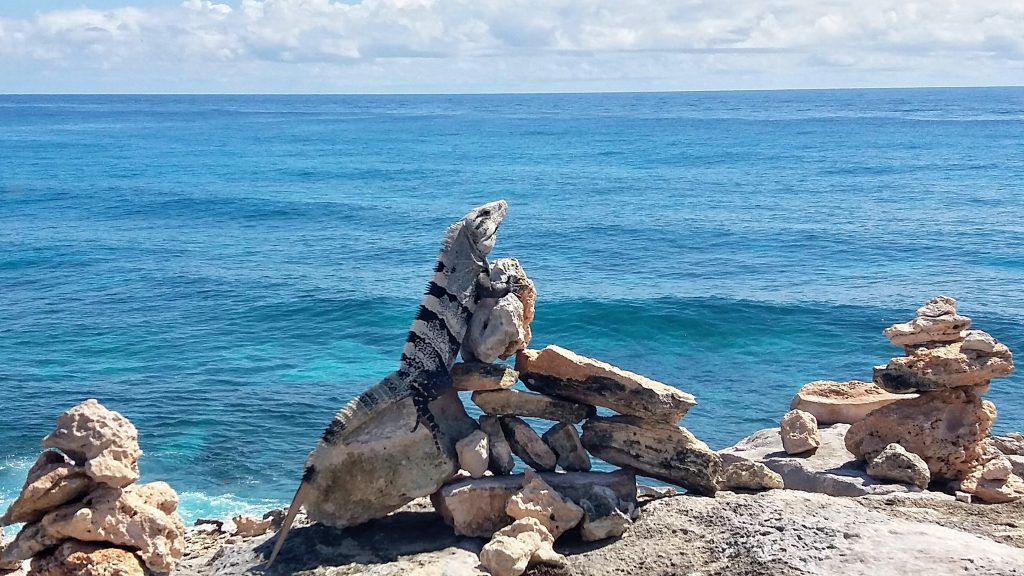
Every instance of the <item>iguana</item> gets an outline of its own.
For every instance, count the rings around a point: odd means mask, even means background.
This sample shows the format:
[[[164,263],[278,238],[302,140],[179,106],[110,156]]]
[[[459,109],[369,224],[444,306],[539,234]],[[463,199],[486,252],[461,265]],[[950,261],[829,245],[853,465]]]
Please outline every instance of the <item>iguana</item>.
[[[267,565],[272,565],[283,545],[295,517],[316,477],[318,456],[322,448],[336,445],[343,437],[346,430],[355,429],[369,419],[375,407],[412,397],[417,416],[412,432],[421,424],[428,426],[440,451],[439,429],[428,407],[429,403],[448,390],[452,384],[450,370],[459,352],[473,312],[478,301],[483,298],[502,297],[513,288],[506,283],[490,283],[490,271],[486,258],[495,244],[497,231],[507,212],[507,202],[499,200],[476,208],[448,229],[436,263],[433,277],[427,288],[403,349],[399,369],[354,399],[339,411],[324,433],[316,449],[309,456],[302,480],[290,506]]]

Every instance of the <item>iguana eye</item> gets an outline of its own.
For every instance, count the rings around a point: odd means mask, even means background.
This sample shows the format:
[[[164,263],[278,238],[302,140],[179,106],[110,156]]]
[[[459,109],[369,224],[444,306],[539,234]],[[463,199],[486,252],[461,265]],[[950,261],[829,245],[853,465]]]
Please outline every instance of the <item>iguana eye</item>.
[[[483,210],[480,214],[481,217],[486,218],[490,216],[491,214],[492,213],[488,210]]]

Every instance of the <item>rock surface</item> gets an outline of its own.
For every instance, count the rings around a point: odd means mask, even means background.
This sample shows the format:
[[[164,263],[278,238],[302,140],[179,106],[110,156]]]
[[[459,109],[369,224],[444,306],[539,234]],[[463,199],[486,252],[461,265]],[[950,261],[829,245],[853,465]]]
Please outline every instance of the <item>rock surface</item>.
[[[955,341],[961,339],[961,332],[968,329],[971,325],[970,318],[958,315],[955,306],[955,300],[947,297],[938,297],[919,309],[915,318],[909,322],[896,324],[885,329],[883,333],[893,344],[905,346],[912,346],[926,343]],[[940,303],[939,299],[946,299]],[[943,312],[936,315],[939,310]]]
[[[634,511],[633,504],[621,502],[612,490],[602,487],[596,487],[590,496],[580,501],[580,505],[584,512],[584,517],[580,525],[580,536],[585,541],[595,541],[619,537],[627,531],[632,525],[632,519],[624,510]]]
[[[927,465],[921,457],[908,451],[898,444],[892,443],[887,446],[875,457],[869,461],[867,468],[868,475],[879,480],[889,480],[914,485],[922,489],[926,489],[930,481],[930,473]]]
[[[991,441],[996,448],[1005,455],[1009,455],[1024,456],[1024,435],[1015,432],[1011,432],[1003,436],[992,436]]]
[[[450,372],[453,380],[453,388],[458,391],[474,391],[507,389],[513,387],[517,381],[519,376],[518,372],[504,364],[495,364],[479,362],[461,362],[453,365]]]
[[[513,294],[521,301],[523,308],[523,320],[525,331],[524,343],[528,345],[532,338],[531,325],[535,317],[535,308],[537,293],[534,282],[529,278],[520,262],[515,258],[500,258],[491,263],[491,282],[512,280]]]
[[[916,396],[907,394],[901,395],[887,392],[876,384],[857,381],[840,382],[821,380],[804,385],[793,398],[789,408],[805,411],[812,414],[820,425],[829,425],[839,423],[851,424],[862,419],[871,411],[894,402]]]
[[[489,449],[488,436],[483,430],[477,430],[456,443],[456,450],[460,469],[467,471],[473,479],[482,477],[489,467]]]
[[[962,480],[979,466],[996,414],[994,404],[981,399],[970,389],[954,388],[923,393],[919,397],[883,407],[851,426],[845,440],[847,448],[858,458],[869,460],[874,458],[890,444],[895,443],[924,459],[934,479]]]
[[[83,467],[76,467],[61,454],[51,451],[44,451],[28,473],[26,481],[18,497],[10,506],[0,521],[0,525],[38,521],[47,511],[83,496],[94,487],[94,481],[87,476]]]
[[[582,443],[590,453],[614,465],[633,468],[642,474],[681,486],[694,493],[712,496],[718,489],[717,484],[722,468],[722,462],[718,455],[684,428],[669,424],[644,420],[627,416],[589,418],[583,427]]]
[[[537,393],[523,392],[515,390],[496,390],[490,391],[473,392],[472,400],[485,414],[502,416],[507,415],[538,418],[559,422],[578,423],[595,413],[594,407]]]
[[[583,447],[575,426],[564,422],[559,422],[542,435],[542,439],[557,456],[557,465],[566,471],[590,471],[591,463],[589,455]]]
[[[755,491],[773,489],[781,489],[785,487],[783,477],[760,462],[743,460],[729,463],[725,466],[719,482],[720,489]]]
[[[513,294],[509,294],[499,299],[481,299],[471,319],[463,343],[463,357],[489,363],[508,358],[528,345],[527,333],[522,302]]]
[[[118,412],[109,410],[91,398],[67,411],[58,418],[56,429],[43,440],[43,447],[58,449],[79,464],[84,465],[84,472],[96,481],[117,488],[126,486],[139,479],[138,461],[142,454],[138,441],[138,433],[134,425]]]
[[[514,416],[502,416],[499,420],[506,439],[513,453],[521,459],[529,466],[539,471],[552,471],[556,468],[557,459],[554,453],[543,441],[539,435],[523,420]]]
[[[144,576],[146,572],[139,558],[132,552],[105,544],[89,543],[72,540],[68,540],[51,552],[32,561],[32,576]]]
[[[780,433],[784,450],[790,455],[805,453],[820,447],[821,441],[817,421],[812,414],[799,410],[790,410],[782,419],[780,425]]]
[[[935,390],[946,388],[984,386],[992,379],[1009,376],[1014,370],[1012,354],[1004,344],[997,344],[992,352],[982,352],[977,350],[963,349],[964,343],[957,341],[944,345],[914,349],[909,356],[892,358],[887,365],[874,368],[874,381],[888,391],[895,393]]]
[[[249,515],[236,515],[231,519],[235,526],[233,535],[245,538],[249,538],[261,535],[267,533],[272,527],[272,521],[270,517],[259,518]]]
[[[568,530],[576,526],[583,518],[583,509],[571,500],[558,493],[537,474],[527,471],[525,475],[523,487],[509,498],[505,509],[508,516],[516,520],[532,518],[538,521],[556,540]]]
[[[489,462],[489,468],[494,474],[499,475],[509,474],[514,468],[514,461],[511,448],[506,439],[498,418],[493,416],[483,415],[479,421],[480,429],[487,434],[488,440]]]
[[[1002,504],[1019,501],[1024,498],[1024,481],[1019,477],[1012,474],[1002,479],[984,479],[980,473],[976,472],[960,483],[961,489],[986,503],[995,504]]]
[[[672,424],[676,424],[696,402],[694,396],[667,385],[597,360],[581,356],[573,352],[557,346],[549,346],[541,350],[524,350],[517,355],[516,366],[522,380],[528,388],[537,392],[563,397],[585,404],[604,407],[625,415],[631,415]]]

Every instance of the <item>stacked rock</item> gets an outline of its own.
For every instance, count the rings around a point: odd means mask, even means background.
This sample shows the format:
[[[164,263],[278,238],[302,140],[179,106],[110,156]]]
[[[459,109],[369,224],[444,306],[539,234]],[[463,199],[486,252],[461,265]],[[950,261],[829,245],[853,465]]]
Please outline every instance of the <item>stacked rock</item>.
[[[14,540],[2,548],[0,559],[7,568],[28,563],[28,574],[44,576],[120,574],[124,576],[171,572],[185,550],[184,527],[177,512],[178,496],[165,482],[135,484],[139,478],[138,461],[141,456],[136,428],[121,414],[107,409],[95,400],[88,400],[59,416],[55,430],[43,440],[44,451],[30,470],[21,493],[0,520],[0,525],[25,524]]]
[[[883,464],[874,460],[882,456],[892,460],[898,452],[892,443],[919,457],[927,464],[931,481],[959,482],[960,489],[986,502],[1007,502],[1024,498],[1024,481],[1012,472],[1012,465],[991,442],[991,429],[996,416],[995,405],[980,397],[988,390],[992,379],[1010,375],[1014,369],[1012,355],[1008,348],[983,331],[970,329],[972,320],[957,313],[955,299],[940,295],[921,307],[912,321],[888,327],[884,332],[891,342],[904,347],[905,356],[893,358],[888,364],[874,368],[874,382],[892,394],[918,393],[917,397],[899,401],[875,410],[851,426],[845,438],[847,449],[876,468]],[[917,476],[914,483],[923,484],[924,480]]]

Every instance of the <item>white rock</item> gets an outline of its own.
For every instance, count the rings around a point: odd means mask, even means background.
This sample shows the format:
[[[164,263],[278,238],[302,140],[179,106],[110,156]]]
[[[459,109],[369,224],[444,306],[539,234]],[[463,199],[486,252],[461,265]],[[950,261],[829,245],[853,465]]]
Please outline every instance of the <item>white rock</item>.
[[[818,448],[821,444],[821,439],[815,417],[810,413],[799,410],[792,410],[783,417],[780,426],[780,432],[784,449],[789,454],[801,454]]]
[[[522,489],[511,497],[506,506],[506,513],[514,519],[519,519],[531,517],[537,519],[552,535],[556,539],[566,531],[576,526],[582,519],[584,515],[583,509],[571,500],[558,493],[539,476],[531,471],[527,471],[525,475],[525,483]]]
[[[67,411],[58,418],[56,429],[43,440],[43,447],[58,449],[84,467],[86,474],[97,481],[116,488],[127,486],[139,479],[138,462],[143,453],[138,444],[138,433],[134,425],[120,413],[108,410],[93,398]]]
[[[525,349],[528,341],[524,316],[523,304],[513,293],[496,300],[490,299],[481,300],[470,321],[463,344],[463,354],[482,362],[489,363],[509,358],[519,350]]]
[[[468,472],[472,478],[481,478],[489,468],[489,445],[487,433],[481,430],[477,430],[456,443],[456,450],[460,468]]]

